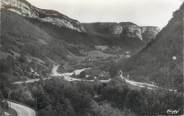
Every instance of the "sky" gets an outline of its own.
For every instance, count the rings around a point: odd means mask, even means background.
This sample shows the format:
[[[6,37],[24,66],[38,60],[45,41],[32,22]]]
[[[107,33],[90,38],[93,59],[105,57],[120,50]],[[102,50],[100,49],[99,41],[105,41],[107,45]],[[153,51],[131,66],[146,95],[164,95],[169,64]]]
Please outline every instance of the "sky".
[[[30,2],[34,5],[40,8],[49,9],[53,9],[58,11],[65,15],[70,16],[68,17],[73,18],[81,22],[132,22],[138,25],[143,26],[158,26],[161,28],[166,25],[172,16],[173,12],[178,9],[184,0],[27,0]]]

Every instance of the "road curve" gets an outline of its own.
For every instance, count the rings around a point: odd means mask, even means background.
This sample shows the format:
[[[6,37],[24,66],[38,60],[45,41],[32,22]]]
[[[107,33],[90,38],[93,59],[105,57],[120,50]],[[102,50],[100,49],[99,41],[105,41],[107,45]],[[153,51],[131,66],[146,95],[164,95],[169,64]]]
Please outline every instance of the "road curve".
[[[128,84],[141,88],[146,88],[150,90],[161,89],[166,90],[172,92],[177,92],[177,90],[169,89],[157,86],[153,84],[146,83],[142,82],[138,82],[131,80],[130,80],[126,78],[121,75],[120,74],[120,78]]]
[[[88,69],[89,69],[91,68],[86,68],[74,70],[73,72],[65,73],[60,73],[59,74],[58,69],[60,65],[55,65],[53,66],[50,76],[52,76],[48,78],[42,79],[45,80],[49,80],[53,78],[51,77],[61,77],[65,78],[63,79],[70,82],[74,82],[72,81],[77,82],[77,81],[80,82],[82,81],[87,82],[94,82],[95,80],[96,79],[92,80],[88,80],[76,78],[73,78],[71,77],[73,74],[78,75],[82,72]],[[120,78],[128,84],[141,88],[146,88],[150,90],[161,89],[162,89],[172,92],[177,92],[177,90],[170,89],[159,87],[153,84],[146,83],[133,81],[134,80],[130,80],[124,77],[123,76],[121,73]],[[26,81],[23,81],[15,82],[13,83],[18,85],[26,83],[26,84],[31,83],[37,82],[41,80],[39,79],[30,79]],[[99,80],[99,82],[104,83],[108,83],[112,80],[110,79],[106,80]]]
[[[10,107],[11,108],[16,111],[17,115],[18,116],[36,116],[36,112],[32,109],[26,106],[16,103],[8,101],[8,103]]]

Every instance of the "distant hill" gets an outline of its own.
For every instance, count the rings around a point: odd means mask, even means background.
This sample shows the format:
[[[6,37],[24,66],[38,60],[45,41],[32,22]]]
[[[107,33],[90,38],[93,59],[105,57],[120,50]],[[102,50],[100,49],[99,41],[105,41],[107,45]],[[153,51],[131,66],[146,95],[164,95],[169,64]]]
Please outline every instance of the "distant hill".
[[[113,23],[105,22],[107,23],[100,22],[102,23],[99,22],[95,23],[84,23],[83,25],[86,31],[93,34],[97,35],[106,36],[106,37],[109,36],[116,38],[122,39],[128,38],[139,39],[145,42],[149,42],[150,40],[154,39],[157,34],[160,30],[158,27],[152,26],[144,26],[142,27],[130,22]]]
[[[183,87],[183,40],[183,35],[184,31],[183,26],[184,20],[183,22],[184,14],[184,3],[173,15],[173,17],[169,22],[157,36],[154,40],[150,42],[147,46],[136,55],[130,59],[121,61],[120,65],[119,65],[124,72],[128,72],[131,76],[133,78],[136,80],[143,81],[153,81],[162,86],[171,87],[176,88],[181,90]]]

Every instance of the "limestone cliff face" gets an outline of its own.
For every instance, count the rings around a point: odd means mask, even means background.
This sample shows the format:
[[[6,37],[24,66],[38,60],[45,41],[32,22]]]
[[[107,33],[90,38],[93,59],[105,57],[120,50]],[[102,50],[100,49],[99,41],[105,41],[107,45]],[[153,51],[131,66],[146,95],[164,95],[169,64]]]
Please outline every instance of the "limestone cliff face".
[[[63,27],[80,32],[91,33],[96,35],[100,35],[108,37],[114,37],[122,39],[126,38],[135,38],[147,42],[154,38],[156,38],[155,37],[159,31],[160,30],[156,27],[142,27],[130,22],[112,23],[107,22],[105,23],[91,23],[83,24],[76,20],[70,18],[65,15],[62,14],[62,13],[52,10],[41,9],[34,6],[25,0],[1,0],[1,6],[0,4],[1,10],[6,10],[14,12],[25,17],[34,18],[35,18],[43,22],[47,22],[57,26],[59,27]]]
[[[138,39],[143,40],[142,36],[142,32],[141,27],[140,27],[137,25],[132,23],[126,22],[124,23],[120,23],[120,24],[123,28],[123,32],[121,34],[122,37],[136,38],[140,38]]]
[[[121,34],[123,31],[123,27],[122,26],[118,24],[114,24],[113,26],[112,24],[112,27],[110,31],[111,31],[111,34],[116,35],[121,35]]]
[[[143,26],[145,27],[141,27],[142,33],[142,37],[145,39],[143,40],[147,42],[155,38],[156,36],[160,31],[160,29],[158,27],[154,26]]]
[[[84,29],[78,21],[70,18],[56,11],[52,10],[41,9],[34,6],[29,3],[28,1],[24,0],[1,0],[1,4],[0,6],[1,10],[6,10],[11,11],[23,16],[31,18],[36,18],[40,20],[41,21],[51,23],[57,26],[61,27],[65,27],[79,32],[83,32],[85,31]]]
[[[121,25],[123,29],[122,36],[125,35],[126,35],[131,38],[139,38],[139,39],[147,42],[155,38],[156,36],[160,31],[160,29],[158,27],[154,26],[144,26],[142,27],[132,23],[128,23],[124,22],[126,23],[120,23],[120,25]]]
[[[83,24],[86,30],[91,33],[94,34],[108,36],[113,36],[118,37],[123,39],[124,38],[137,38],[139,39],[147,42],[155,38],[155,37],[158,33],[161,30],[157,27],[151,26],[146,26],[142,27],[137,25],[133,23],[127,22],[123,22],[119,23],[95,23],[87,24]]]

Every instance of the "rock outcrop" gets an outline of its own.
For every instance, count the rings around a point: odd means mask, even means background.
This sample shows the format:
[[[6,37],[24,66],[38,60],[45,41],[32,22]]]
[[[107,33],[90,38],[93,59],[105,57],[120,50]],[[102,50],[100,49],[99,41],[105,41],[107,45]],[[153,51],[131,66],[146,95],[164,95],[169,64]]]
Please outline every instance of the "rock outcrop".
[[[127,22],[123,22],[119,23],[99,23],[83,24],[85,28],[86,31],[87,29],[87,32],[94,34],[108,36],[113,36],[118,37],[123,39],[124,38],[137,38],[139,39],[147,42],[155,38],[157,34],[160,30],[158,27],[154,26],[144,26],[142,27],[137,25],[133,23]]]
[[[140,81],[150,81],[155,82],[161,86],[178,89],[183,91],[183,68],[183,41],[184,43],[183,34],[184,30],[183,26],[184,22],[184,2],[183,4],[178,11],[176,11],[173,15],[173,17],[169,22],[166,27],[163,28],[158,34],[155,39],[155,40],[152,41],[136,55],[130,59],[124,62],[118,64],[122,64],[121,69],[130,74],[132,78],[133,78]],[[151,29],[147,31],[152,31]]]
[[[79,32],[83,32],[85,31],[84,29],[77,20],[72,19],[56,11],[52,10],[47,10],[38,8],[32,5],[28,2],[25,0],[1,0],[1,10],[5,10],[4,9],[14,12],[19,13],[17,14],[27,17],[40,19],[38,20],[51,23],[60,27],[65,27],[70,29],[75,30]]]
[[[160,31],[160,29],[158,27],[154,26],[143,26],[142,28],[141,26],[142,39],[143,37],[144,41],[148,42],[156,37],[156,36]]]
[[[117,37],[126,38],[138,38],[141,40],[149,41],[150,40],[154,38],[159,31],[160,30],[156,27],[142,27],[132,23],[127,22],[119,23],[96,23],[86,24],[82,24],[78,21],[70,18],[56,11],[52,10],[41,9],[34,6],[25,0],[1,0],[1,10],[5,9],[19,14],[26,17],[39,19],[40,21],[52,23],[52,24],[57,26],[62,27],[68,28],[79,32],[87,32],[99,35],[104,35],[109,36],[109,35]]]

